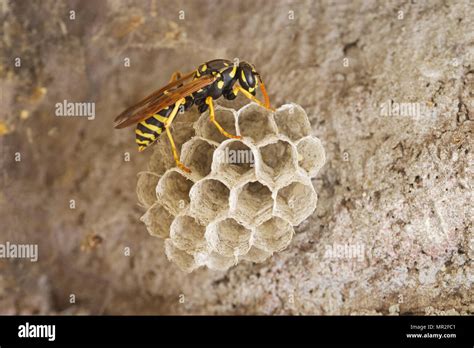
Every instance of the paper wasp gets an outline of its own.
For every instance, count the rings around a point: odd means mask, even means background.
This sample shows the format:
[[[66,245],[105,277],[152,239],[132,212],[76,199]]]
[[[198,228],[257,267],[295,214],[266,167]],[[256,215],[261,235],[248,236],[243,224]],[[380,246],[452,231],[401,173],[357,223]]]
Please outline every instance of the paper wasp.
[[[176,147],[169,128],[179,111],[188,110],[194,103],[198,108],[199,112],[205,112],[208,108],[210,120],[225,137],[232,138],[240,138],[240,136],[230,134],[224,130],[215,118],[215,114],[213,101],[223,96],[229,100],[235,99],[239,91],[251,100],[266,108],[271,109],[268,95],[261,77],[252,64],[243,61],[237,62],[221,59],[215,59],[200,65],[196,70],[184,75],[176,71],[167,85],[153,93],[141,101],[122,112],[115,120],[115,128],[123,128],[136,124],[136,142],[139,147],[139,151],[142,151],[155,142],[163,130],[167,133],[171,146],[176,166],[187,172],[191,171],[180,162]],[[259,86],[264,98],[264,103],[255,97],[257,88]]]

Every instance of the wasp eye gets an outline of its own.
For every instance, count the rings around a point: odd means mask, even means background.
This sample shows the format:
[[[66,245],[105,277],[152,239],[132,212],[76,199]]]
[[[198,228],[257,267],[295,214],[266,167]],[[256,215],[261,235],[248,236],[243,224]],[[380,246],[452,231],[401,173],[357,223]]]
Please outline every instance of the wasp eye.
[[[251,69],[246,69],[242,71],[242,78],[245,84],[250,87],[255,87],[255,78],[253,74],[250,70]]]
[[[247,74],[246,78],[247,78],[248,85],[251,87],[255,87],[255,78],[252,72],[250,70]]]

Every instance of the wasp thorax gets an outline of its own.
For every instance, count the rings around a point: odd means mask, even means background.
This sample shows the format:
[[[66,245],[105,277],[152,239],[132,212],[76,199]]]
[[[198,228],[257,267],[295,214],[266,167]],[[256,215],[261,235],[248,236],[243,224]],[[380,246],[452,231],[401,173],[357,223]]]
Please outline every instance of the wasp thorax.
[[[273,112],[252,102],[237,111],[220,106],[216,107],[216,120],[243,138],[228,139],[219,135],[209,120],[209,112],[203,113],[196,121],[187,123],[189,129],[193,129],[193,136],[177,138],[176,144],[181,150],[181,161],[193,171],[187,173],[175,167],[167,146],[156,146],[147,171],[140,175],[137,190],[139,201],[148,209],[142,219],[151,235],[165,240],[165,252],[169,260],[188,273],[202,266],[215,270],[227,270],[241,261],[264,262],[274,253],[282,251],[290,245],[295,227],[310,216],[316,208],[317,196],[311,181],[325,162],[325,153],[320,141],[311,134],[311,128],[305,111],[299,106],[294,104],[284,105]],[[246,68],[253,74],[253,67],[247,64]]]

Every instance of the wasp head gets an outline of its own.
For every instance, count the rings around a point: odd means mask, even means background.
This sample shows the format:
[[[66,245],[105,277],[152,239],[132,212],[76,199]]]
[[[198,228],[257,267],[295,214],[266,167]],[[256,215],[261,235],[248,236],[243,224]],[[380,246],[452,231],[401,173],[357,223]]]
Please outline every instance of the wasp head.
[[[255,96],[256,92],[256,88],[258,87],[258,81],[260,77],[255,68],[252,64],[242,61],[239,65],[238,77],[240,86]]]

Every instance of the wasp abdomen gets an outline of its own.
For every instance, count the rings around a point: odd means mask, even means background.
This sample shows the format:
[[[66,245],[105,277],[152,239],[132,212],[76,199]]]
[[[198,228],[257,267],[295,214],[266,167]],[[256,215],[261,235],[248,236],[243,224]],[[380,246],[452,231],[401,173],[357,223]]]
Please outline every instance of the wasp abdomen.
[[[173,111],[174,105],[161,110],[159,112],[148,118],[138,123],[136,129],[136,142],[139,146],[139,151],[142,151],[153,143],[154,143],[164,130],[164,125],[167,120]],[[180,106],[182,108],[181,112],[188,110],[194,103],[194,99],[192,95],[185,97],[185,103]]]
[[[156,114],[138,123],[136,129],[136,142],[139,147],[139,151],[142,151],[156,140],[162,132],[164,127],[164,122],[167,118],[163,116],[158,114]]]

